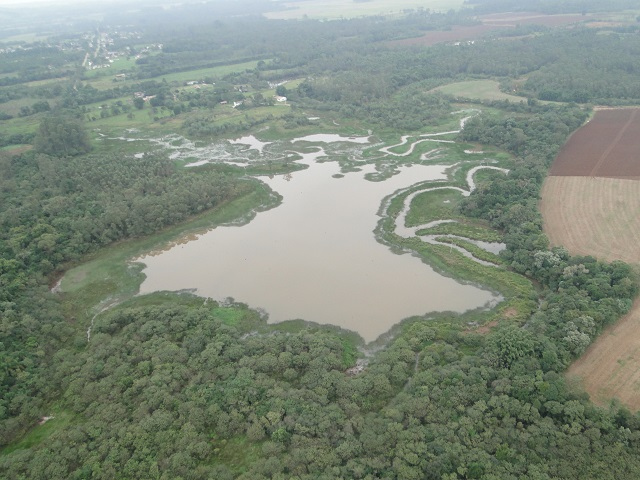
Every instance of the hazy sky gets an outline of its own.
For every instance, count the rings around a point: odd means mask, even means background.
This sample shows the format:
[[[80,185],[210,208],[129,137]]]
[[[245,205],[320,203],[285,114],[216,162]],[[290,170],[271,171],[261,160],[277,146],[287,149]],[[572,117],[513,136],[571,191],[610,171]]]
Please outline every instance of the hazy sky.
[[[36,4],[47,5],[63,4],[78,3],[82,3],[89,4],[92,2],[85,0],[0,0],[0,6],[32,5]]]
[[[77,4],[90,6],[93,5],[99,7],[105,4],[119,4],[127,2],[135,5],[141,2],[134,0],[0,0],[0,7],[5,6],[33,6],[42,5],[44,6]],[[154,3],[161,4],[167,4],[192,3],[195,1],[202,1],[200,0],[158,0]],[[228,2],[233,0],[222,0]]]
[[[0,0],[0,6],[17,6],[26,5],[30,6],[37,5],[49,6],[54,5],[63,5],[76,4],[101,6],[101,4],[118,3],[124,3],[124,0],[48,0]],[[138,3],[134,0],[130,0],[130,3]]]

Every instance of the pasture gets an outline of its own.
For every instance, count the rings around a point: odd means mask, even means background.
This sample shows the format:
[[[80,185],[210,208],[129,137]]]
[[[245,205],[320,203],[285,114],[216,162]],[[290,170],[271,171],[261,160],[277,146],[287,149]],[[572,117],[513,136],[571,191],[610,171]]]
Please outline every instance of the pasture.
[[[438,92],[458,98],[464,98],[474,100],[489,101],[502,100],[506,100],[517,103],[522,101],[526,101],[526,98],[508,94],[500,91],[498,82],[493,80],[473,80],[453,83],[436,88],[432,91]]]
[[[338,0],[308,0],[303,2],[290,2],[286,1],[280,2],[286,9],[266,13],[266,17],[272,19],[299,19],[303,18],[326,19],[352,18],[373,15],[401,14],[403,10],[423,8],[442,12],[463,7],[463,0],[372,0],[368,1]]]
[[[115,82],[115,75],[120,70],[114,69],[109,69],[109,75],[92,76],[93,71],[85,73],[88,78],[87,83],[99,90],[104,90],[112,88],[119,85],[124,85],[132,82],[137,83],[143,81],[156,81],[160,82],[164,80],[170,83],[177,83],[181,84],[190,81],[200,81],[207,77],[220,78],[232,73],[241,72],[248,70],[252,70],[256,68],[258,60],[245,62],[235,63],[207,68],[183,71],[183,72],[170,73],[147,79],[130,79],[120,82]]]
[[[531,12],[510,12],[506,13],[500,13],[484,15],[480,17],[482,24],[507,27],[515,27],[519,25],[542,25],[552,27],[573,24],[593,20],[592,15],[568,14],[553,14],[555,15]]]

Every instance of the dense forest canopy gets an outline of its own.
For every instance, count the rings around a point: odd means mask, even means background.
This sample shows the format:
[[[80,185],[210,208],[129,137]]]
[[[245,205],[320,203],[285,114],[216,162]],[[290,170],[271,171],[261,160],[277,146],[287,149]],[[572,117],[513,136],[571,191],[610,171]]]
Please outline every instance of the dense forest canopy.
[[[637,479],[640,475],[640,417],[614,402],[608,409],[594,406],[583,392],[566,384],[562,372],[604,328],[628,312],[639,288],[635,269],[621,262],[607,264],[590,257],[572,257],[564,248],[549,248],[538,209],[539,191],[551,163],[568,136],[589,118],[591,104],[636,105],[640,100],[640,38],[634,19],[617,29],[543,27],[523,37],[493,32],[470,41],[400,47],[390,41],[481,25],[476,14],[509,10],[586,13],[632,8],[631,2],[474,1],[468,9],[443,13],[421,10],[398,16],[331,20],[268,21],[258,16],[274,5],[260,0],[245,3],[219,2],[108,13],[67,27],[58,36],[27,42],[4,35],[0,50],[0,405],[0,477],[11,479],[103,478],[496,479]],[[126,299],[116,298],[119,287],[105,268],[80,280],[78,290],[52,294],[49,288],[65,270],[141,239],[146,241],[193,221],[210,228],[209,213],[229,220],[278,202],[274,194],[252,205],[265,189],[250,173],[285,173],[299,167],[283,161],[240,167],[221,163],[189,170],[160,148],[138,155],[109,136],[131,131],[163,135],[172,132],[206,143],[268,127],[273,134],[315,133],[311,118],[317,114],[397,138],[451,122],[452,110],[482,109],[451,137],[477,148],[497,148],[509,175],[487,176],[456,210],[468,227],[489,229],[505,243],[501,267],[531,284],[514,316],[498,310],[466,316],[442,314],[403,323],[357,376],[344,374],[362,354],[352,336],[313,325],[267,326],[260,314],[241,304],[224,305],[183,293],[164,293]],[[432,91],[441,84],[480,79],[497,81],[512,100],[488,100],[466,93],[455,99]],[[104,69],[88,69],[89,47],[120,51]],[[435,248],[426,258],[448,273],[456,271]],[[467,328],[470,318],[498,324],[483,335]],[[122,273],[123,282],[137,283],[136,266]],[[277,109],[275,95],[288,97],[286,114]]]

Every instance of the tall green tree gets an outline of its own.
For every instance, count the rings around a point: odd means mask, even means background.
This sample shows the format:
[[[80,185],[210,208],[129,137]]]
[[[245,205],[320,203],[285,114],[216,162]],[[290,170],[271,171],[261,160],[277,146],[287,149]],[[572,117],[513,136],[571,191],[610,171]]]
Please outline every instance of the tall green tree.
[[[34,142],[35,149],[39,152],[61,157],[64,156],[74,156],[88,153],[91,149],[91,145],[87,134],[83,124],[78,120],[74,118],[60,114],[55,114],[42,119],[37,133]]]

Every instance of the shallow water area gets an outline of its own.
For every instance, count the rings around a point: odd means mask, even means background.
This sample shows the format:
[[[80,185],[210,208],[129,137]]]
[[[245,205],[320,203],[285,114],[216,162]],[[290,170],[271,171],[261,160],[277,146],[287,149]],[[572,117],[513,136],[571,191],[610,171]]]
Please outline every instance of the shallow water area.
[[[364,144],[369,143],[369,136],[352,136],[348,137],[342,136],[338,134],[313,134],[302,137],[299,137],[292,140],[291,143],[301,142],[303,141],[315,143],[328,143],[347,142],[351,143]]]
[[[270,323],[293,319],[302,319],[319,323],[335,325],[358,332],[367,342],[374,340],[404,318],[436,311],[466,311],[498,300],[494,294],[471,285],[464,285],[438,274],[412,254],[397,255],[375,240],[373,231],[379,219],[377,212],[384,196],[421,181],[444,179],[446,166],[403,165],[395,176],[379,182],[366,181],[365,175],[374,171],[374,165],[364,166],[361,171],[345,173],[342,178],[333,178],[341,171],[337,162],[314,162],[324,151],[302,154],[308,169],[287,175],[261,179],[283,197],[283,204],[271,210],[259,213],[249,224],[239,227],[219,227],[186,244],[176,246],[157,255],[144,257],[146,279],[141,286],[140,293],[167,290],[195,289],[198,294],[220,300],[230,297],[251,307],[265,309]]]
[[[260,153],[262,153],[265,146],[269,145],[273,142],[263,142],[259,140],[253,135],[248,135],[250,136],[245,136],[234,140],[232,139],[228,140],[230,144],[237,145],[246,145],[249,147],[245,150],[256,150]]]

